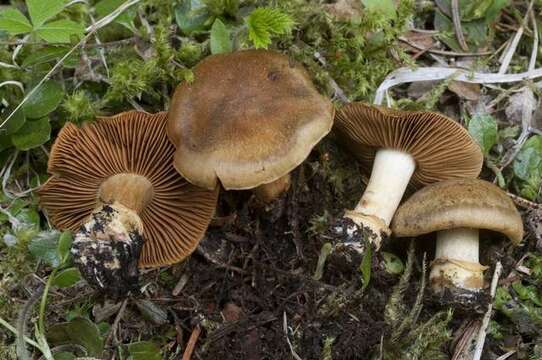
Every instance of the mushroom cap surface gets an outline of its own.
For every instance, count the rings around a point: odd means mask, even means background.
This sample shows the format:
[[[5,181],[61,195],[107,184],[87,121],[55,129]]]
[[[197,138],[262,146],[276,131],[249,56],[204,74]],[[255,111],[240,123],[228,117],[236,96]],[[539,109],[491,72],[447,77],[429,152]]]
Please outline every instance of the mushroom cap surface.
[[[177,146],[173,165],[187,180],[196,185],[209,189],[214,188],[219,179],[225,189],[247,189],[271,182],[290,172],[306,158],[314,146],[331,130],[335,108],[328,99],[319,94],[302,66],[291,62],[288,57],[276,52],[264,50],[247,50],[226,54],[210,55],[194,68],[194,82],[185,82],[178,86],[174,94],[170,110],[167,131],[169,139]]]
[[[167,139],[166,130],[167,113],[148,114],[144,112],[130,111],[108,118],[103,118],[79,128],[71,123],[67,123],[60,132],[52,148],[48,164],[49,180],[38,189],[40,205],[46,210],[50,220],[56,228],[77,231],[100,204],[100,187],[106,180],[121,174],[130,174],[144,176],[152,186],[152,195],[147,198],[144,209],[134,209],[142,220],[145,240],[139,262],[140,267],[161,266],[178,262],[188,256],[195,248],[204,234],[215,210],[219,188],[210,191],[194,186],[181,177],[171,165],[175,148]]]
[[[484,229],[490,230],[504,234],[516,245],[523,239],[523,223],[520,215],[513,202],[503,190],[489,182],[477,179],[460,179],[440,182],[425,187],[414,194],[399,207],[392,222],[391,228],[395,235],[401,237],[416,236],[433,232],[463,227],[465,228]]]
[[[409,185],[418,188],[436,182],[456,178],[474,178],[479,175],[483,162],[483,155],[479,146],[471,137],[466,129],[453,120],[441,114],[430,112],[413,112],[396,110],[362,103],[350,103],[337,111],[335,123],[335,127],[339,135],[353,153],[360,161],[366,169],[370,169],[376,153],[379,148],[388,148],[408,152],[414,159],[417,165]]]

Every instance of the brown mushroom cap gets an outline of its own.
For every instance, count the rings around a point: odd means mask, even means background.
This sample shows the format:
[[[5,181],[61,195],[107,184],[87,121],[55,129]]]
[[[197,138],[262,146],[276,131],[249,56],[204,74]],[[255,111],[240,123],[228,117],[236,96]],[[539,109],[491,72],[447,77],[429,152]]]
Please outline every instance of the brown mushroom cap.
[[[334,109],[330,101],[319,94],[302,66],[291,63],[287,57],[279,53],[265,50],[247,50],[233,53],[209,56],[194,68],[195,80],[191,83],[183,83],[176,89],[169,112],[168,137],[177,147],[173,165],[185,178],[194,184],[210,189],[214,188],[219,180],[226,189],[247,189],[271,182],[290,172],[306,158],[312,149],[331,129]]]
[[[406,152],[413,156],[417,165],[410,184],[415,187],[419,187],[436,182],[456,178],[477,177],[480,173],[483,161],[483,155],[480,148],[462,126],[446,116],[431,112],[412,112],[395,110],[361,103],[351,103],[337,111],[335,126],[339,135],[343,138],[349,148],[359,159],[366,168],[370,169],[376,153],[379,148],[389,148]]]
[[[484,229],[502,233],[508,237],[514,244],[518,244],[523,238],[523,225],[521,217],[514,204],[504,191],[489,182],[477,179],[461,179],[441,182],[430,185],[418,191],[399,207],[392,222],[392,231],[398,237],[415,236],[443,230],[465,227],[465,228]]]
[[[167,119],[167,113],[149,114],[143,112],[131,111],[109,118],[104,118],[80,128],[71,123],[67,123],[60,132],[52,148],[47,171],[53,176],[39,189],[40,205],[47,210],[49,218],[56,228],[77,230],[101,202],[98,195],[102,183],[113,176],[121,174],[134,174],[144,176],[152,186],[152,196],[146,200],[146,206],[138,212],[143,224],[145,241],[139,263],[143,267],[150,267],[176,263],[190,254],[200,241],[214,213],[218,194],[218,188],[211,191],[199,188],[189,183],[178,174],[172,165],[172,161],[175,148],[167,139],[165,128]]]

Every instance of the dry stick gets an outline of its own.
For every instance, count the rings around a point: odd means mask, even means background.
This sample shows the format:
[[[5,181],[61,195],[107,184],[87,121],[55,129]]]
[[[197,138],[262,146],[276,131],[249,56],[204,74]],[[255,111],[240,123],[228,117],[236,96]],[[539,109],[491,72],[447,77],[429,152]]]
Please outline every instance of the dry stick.
[[[125,2],[114,11],[91,26],[84,29],[87,33],[83,38],[62,57],[40,81],[23,99],[0,125],[0,130],[12,117],[44,83],[46,81],[60,68],[65,60],[79,47],[83,44],[101,28],[109,24],[118,16],[127,9],[141,1],[142,0],[129,0]]]
[[[197,341],[201,333],[201,327],[198,323],[193,330],[190,337],[185,350],[183,354],[182,360],[190,360],[193,352],[194,352]]]
[[[507,192],[507,195],[513,200],[516,205],[522,207],[526,209],[535,210],[542,210],[542,204],[538,204],[536,203],[523,198],[517,195]]]
[[[502,265],[500,261],[496,262],[495,270],[493,276],[490,290],[491,302],[488,306],[488,308],[483,318],[481,327],[479,332],[476,346],[473,358],[473,360],[480,360],[482,353],[485,341],[487,329],[489,322],[491,318],[493,307],[493,302],[495,295],[498,282],[500,276],[502,271]]]
[[[461,24],[461,20],[459,10],[459,1],[457,0],[451,0],[451,4],[452,16],[454,28],[458,42],[462,49],[462,50],[467,51],[469,50],[464,37],[462,28]]]
[[[483,73],[467,71],[459,68],[439,67],[424,67],[413,69],[404,67],[396,70],[387,76],[385,80],[380,85],[376,91],[374,103],[378,105],[382,103],[386,91],[392,87],[405,83],[432,80],[444,80],[454,75],[454,80],[459,81],[482,84],[495,83],[506,83],[517,82],[542,77],[542,68],[527,72],[511,74]]]
[[[523,34],[525,28],[526,22],[528,18],[533,6],[534,0],[531,0],[530,4],[524,17],[521,25],[514,36],[502,59],[501,65],[498,74],[505,74],[509,66],[513,56],[515,53],[520,40]]]
[[[429,49],[423,47],[411,41],[404,37],[399,37],[398,40],[401,41],[418,50],[420,50],[435,54],[446,56],[466,57],[479,56],[483,56],[495,53],[491,51],[477,52],[457,52],[449,51],[434,49],[429,48]]]
[[[127,306],[127,305],[129,298],[125,298],[123,301],[121,306],[115,318],[114,322],[110,331],[105,341],[106,347],[114,338],[116,341],[117,332],[120,321],[121,320]]]

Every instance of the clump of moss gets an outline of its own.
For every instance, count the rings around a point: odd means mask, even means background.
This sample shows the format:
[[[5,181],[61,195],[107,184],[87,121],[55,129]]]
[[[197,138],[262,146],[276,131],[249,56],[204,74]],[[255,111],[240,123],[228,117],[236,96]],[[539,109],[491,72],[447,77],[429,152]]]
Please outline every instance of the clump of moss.
[[[402,51],[396,44],[396,40],[413,14],[414,6],[413,1],[402,1],[398,4],[395,16],[391,18],[385,14],[365,9],[360,14],[359,18],[339,19],[324,11],[319,1],[299,0],[295,1],[280,1],[279,6],[297,21],[296,35],[291,40],[287,39],[279,46],[290,49],[296,57],[307,65],[321,85],[326,86],[323,80],[327,77],[332,77],[346,93],[350,100],[358,100],[368,97],[388,73],[397,68],[397,62],[390,56],[390,52],[400,53]],[[315,60],[315,55],[317,51],[325,60],[325,65]]]
[[[67,115],[67,119],[72,122],[77,123],[93,120],[99,113],[103,105],[102,101],[96,101],[92,99],[92,95],[83,90],[77,90],[72,94],[67,96],[64,100],[62,106]]]

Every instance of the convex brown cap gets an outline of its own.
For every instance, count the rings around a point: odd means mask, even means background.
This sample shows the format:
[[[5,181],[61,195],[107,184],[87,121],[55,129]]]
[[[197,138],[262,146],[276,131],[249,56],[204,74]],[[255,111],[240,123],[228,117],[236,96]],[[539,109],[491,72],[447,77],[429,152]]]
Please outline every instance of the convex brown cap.
[[[414,112],[402,111],[359,103],[350,103],[337,111],[335,126],[338,133],[367,169],[370,169],[376,152],[380,148],[387,148],[403,151],[412,155],[416,163],[416,169],[412,177],[411,185],[418,188],[428,184],[453,178],[475,178],[480,173],[483,161],[483,155],[480,148],[461,125],[446,116],[431,112]]]
[[[306,158],[312,149],[331,129],[334,109],[330,101],[318,93],[303,67],[290,61],[288,57],[276,52],[263,50],[248,50],[209,56],[194,68],[194,82],[181,84],[176,90],[171,105],[167,130],[169,138],[177,148],[174,160],[175,168],[188,180],[194,184],[210,189],[214,188],[219,180],[226,189],[247,189],[271,182],[290,172]]]
[[[518,244],[523,238],[523,225],[521,217],[512,201],[505,192],[496,186],[486,181],[475,179],[459,179],[446,181],[430,185],[418,191],[399,207],[392,222],[392,230],[395,235],[400,237],[415,236],[448,229],[462,228],[484,229],[502,233],[508,237],[514,244]]]
[[[52,176],[38,191],[41,206],[46,209],[50,220],[58,228],[76,231],[102,202],[122,196],[125,201],[124,205],[137,212],[143,224],[145,241],[139,263],[143,267],[159,266],[178,262],[190,254],[195,248],[202,237],[214,213],[219,189],[209,191],[190,184],[177,173],[172,164],[175,147],[167,140],[166,131],[167,113],[149,114],[142,112],[131,111],[109,118],[104,118],[80,128],[68,122],[60,132],[52,148],[47,170]],[[132,184],[123,182],[133,178],[136,174],[135,182],[148,183],[148,190],[142,195],[144,199],[131,198],[129,192],[120,187],[122,194],[111,193],[107,186],[101,187],[109,179],[124,184],[126,189],[130,189]]]

